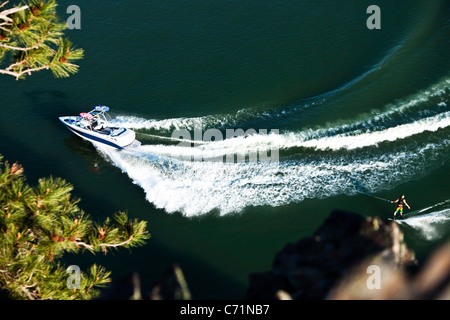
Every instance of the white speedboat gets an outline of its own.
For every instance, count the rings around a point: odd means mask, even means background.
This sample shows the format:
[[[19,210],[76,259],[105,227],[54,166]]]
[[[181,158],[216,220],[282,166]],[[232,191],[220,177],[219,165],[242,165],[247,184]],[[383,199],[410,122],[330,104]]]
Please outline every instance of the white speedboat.
[[[109,111],[109,107],[105,106],[95,106],[93,110],[87,113],[82,113],[78,116],[67,116],[59,117],[59,120],[71,131],[78,136],[95,144],[103,145],[117,149],[121,149],[129,147],[138,147],[141,143],[135,139],[135,132],[127,128],[111,126],[106,117],[106,112]]]

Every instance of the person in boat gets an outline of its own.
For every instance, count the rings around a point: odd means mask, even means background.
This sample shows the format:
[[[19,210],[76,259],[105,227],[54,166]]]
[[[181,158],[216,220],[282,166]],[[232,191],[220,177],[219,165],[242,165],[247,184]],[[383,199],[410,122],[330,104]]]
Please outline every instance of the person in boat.
[[[399,198],[393,201],[390,202],[393,203],[397,203],[397,208],[395,212],[394,213],[394,219],[397,213],[400,213],[400,217],[402,217],[403,213],[403,206],[405,205],[409,208],[407,209],[411,209],[407,202],[406,201],[405,196],[403,193]]]
[[[93,130],[94,130],[94,129],[98,124],[96,120],[94,118],[92,121],[91,119],[90,129]]]
[[[102,131],[104,129],[103,124],[96,119],[94,118],[95,119],[91,120],[90,129],[93,131]]]

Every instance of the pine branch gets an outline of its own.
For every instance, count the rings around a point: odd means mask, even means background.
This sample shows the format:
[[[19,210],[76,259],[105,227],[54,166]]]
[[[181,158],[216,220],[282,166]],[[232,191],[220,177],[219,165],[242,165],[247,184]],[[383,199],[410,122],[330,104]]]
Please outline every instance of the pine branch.
[[[114,248],[126,245],[130,243],[133,239],[133,237],[131,237],[126,240],[119,243],[101,243],[97,245],[100,247],[112,247]],[[79,245],[87,248],[93,251],[95,250],[96,246],[88,244],[82,241],[77,239],[75,242],[76,245]]]
[[[12,26],[12,23],[8,22],[4,22],[0,23],[0,29],[1,29],[7,32],[8,33],[12,32],[10,31],[12,30],[4,27],[5,26]]]
[[[89,299],[98,294],[98,288],[110,282],[110,273],[95,265],[86,273],[81,273],[80,290],[67,289],[67,271],[57,261],[66,252],[78,253],[84,247],[92,252],[104,251],[108,248],[131,247],[142,245],[145,239],[149,238],[145,221],[130,220],[126,213],[115,214],[112,219],[107,219],[102,226],[94,224],[89,216],[77,206],[79,199],[71,199],[72,185],[60,178],[40,178],[37,187],[31,187],[26,184],[23,168],[16,163],[11,165],[6,161],[0,168],[0,289],[4,290],[12,299]],[[0,154],[0,165],[2,159]]]
[[[9,17],[8,16],[17,12],[19,12],[28,9],[29,7],[30,6],[26,5],[25,6],[14,8],[0,12],[0,19],[5,20],[3,21],[13,22],[13,19]],[[2,7],[8,3],[8,1],[4,3],[0,6],[1,7]]]
[[[1,43],[0,42],[0,47],[17,51],[27,51],[39,48],[43,43],[43,41],[41,42],[39,42],[34,45],[30,47],[22,47],[12,46]]]
[[[16,80],[19,80],[23,75],[28,74],[26,75],[31,75],[32,71],[33,72],[51,68],[48,66],[41,66],[43,67],[33,68],[29,68],[24,70],[20,72],[16,72],[4,70],[5,69],[0,69],[0,74],[3,74],[10,75],[16,78]]]
[[[27,5],[4,10],[0,12],[0,62],[3,62],[3,67],[0,63],[0,74],[12,76],[17,80],[22,79],[26,76],[41,70],[50,69],[55,77],[67,77],[78,72],[79,66],[72,62],[83,58],[83,49],[74,49],[71,42],[66,39],[62,39],[63,33],[67,28],[65,21],[60,21],[56,14],[56,9],[57,5],[55,0],[29,0]],[[0,8],[4,7],[9,1],[0,4]]]

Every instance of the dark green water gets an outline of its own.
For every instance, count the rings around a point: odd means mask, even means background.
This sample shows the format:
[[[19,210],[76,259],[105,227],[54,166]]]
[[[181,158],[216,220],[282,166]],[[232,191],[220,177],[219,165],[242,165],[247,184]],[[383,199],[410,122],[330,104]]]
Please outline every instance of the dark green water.
[[[29,181],[34,184],[40,176],[60,176],[71,182],[84,210],[100,221],[120,210],[127,210],[130,216],[148,220],[152,237],[146,246],[129,250],[120,250],[107,256],[87,254],[67,257],[67,263],[83,266],[96,262],[113,271],[113,279],[137,270],[144,286],[150,286],[174,262],[179,263],[185,274],[194,299],[245,298],[249,273],[269,271],[275,254],[286,244],[310,235],[335,208],[389,218],[395,209],[390,203],[359,193],[367,189],[378,197],[394,199],[404,192],[413,211],[432,207],[401,222],[408,244],[422,260],[435,247],[450,236],[448,203],[441,204],[449,198],[450,104],[450,3],[446,1],[263,1],[185,0],[181,1],[113,1],[80,2],[83,29],[67,31],[69,38],[86,52],[79,74],[67,79],[54,79],[50,73],[40,72],[19,83],[4,76],[0,80],[0,152],[7,160],[23,163]],[[109,106],[116,122],[135,130],[143,146],[135,150],[123,152],[100,150],[74,136],[59,123],[57,116],[77,114],[99,104]],[[279,129],[278,135],[263,135],[211,143],[194,148],[185,148],[160,137],[170,137],[175,128],[192,131],[201,125],[203,129]],[[230,154],[270,148],[279,149],[279,163],[228,163],[179,161],[178,156]],[[366,8],[372,4],[380,5],[382,24],[381,30],[368,30]],[[61,16],[65,16],[65,8],[72,3],[60,1]]]

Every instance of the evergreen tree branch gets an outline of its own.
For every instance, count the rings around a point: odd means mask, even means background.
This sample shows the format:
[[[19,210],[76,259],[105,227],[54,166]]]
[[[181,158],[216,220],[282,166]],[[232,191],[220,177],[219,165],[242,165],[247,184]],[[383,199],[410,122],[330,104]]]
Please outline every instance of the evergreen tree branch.
[[[27,51],[39,48],[42,44],[42,42],[40,43],[38,43],[30,47],[20,47],[12,46],[5,44],[0,43],[0,47],[17,51]]]
[[[8,26],[12,26],[12,23],[7,22],[3,22],[1,23],[0,24],[0,29],[6,31],[4,32],[10,33],[11,31],[12,30],[5,27]]]
[[[0,74],[12,76],[17,80],[25,78],[33,73],[41,70],[50,69],[55,77],[67,77],[78,72],[79,66],[72,62],[83,58],[83,49],[74,49],[71,42],[66,39],[62,39],[63,33],[67,28],[66,21],[60,21],[56,14],[56,9],[57,5],[55,0],[28,0],[26,5],[0,10]],[[1,3],[0,8],[4,7],[9,1]]]
[[[133,240],[133,237],[131,237],[119,243],[101,243],[97,245],[100,247],[110,247],[114,248],[127,245],[128,244]],[[95,250],[96,246],[88,244],[80,240],[76,240],[74,244],[79,245],[87,248],[93,251]]]
[[[144,221],[130,220],[126,213],[115,214],[112,219],[107,219],[102,226],[93,223],[90,217],[77,206],[79,199],[71,199],[72,185],[60,178],[41,178],[35,188],[25,184],[24,169],[16,163],[11,165],[6,161],[2,166],[0,154],[0,288],[8,292],[10,298],[35,300],[44,299],[89,299],[98,295],[98,289],[110,282],[110,273],[94,264],[87,273],[81,273],[81,286],[79,290],[68,289],[66,282],[68,278],[66,269],[57,262],[65,252],[79,252],[84,247],[92,252],[104,251],[108,248],[133,247],[141,245],[150,237],[146,229],[147,223]]]
[[[8,16],[10,15],[27,9],[30,7],[27,5],[24,6],[10,9],[0,12],[0,19],[5,20],[3,21],[13,22],[13,19]],[[2,6],[1,7],[7,4],[9,2],[7,1],[6,3],[2,4]]]
[[[4,7],[5,5],[9,3],[9,1],[5,1],[4,3],[0,4],[0,8]]]
[[[23,75],[31,75],[32,71],[33,72],[51,68],[47,65],[45,66],[34,68],[29,68],[19,72],[10,71],[2,69],[0,69],[0,74],[5,74],[10,75],[16,78],[16,80],[20,79]]]

